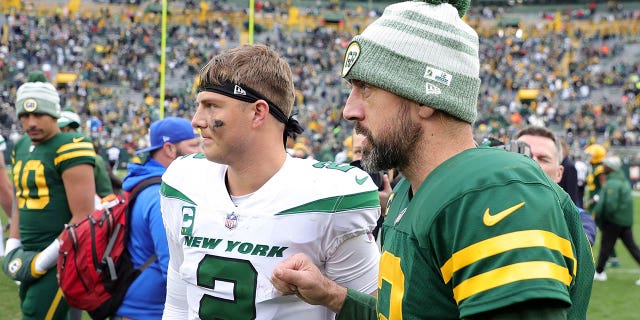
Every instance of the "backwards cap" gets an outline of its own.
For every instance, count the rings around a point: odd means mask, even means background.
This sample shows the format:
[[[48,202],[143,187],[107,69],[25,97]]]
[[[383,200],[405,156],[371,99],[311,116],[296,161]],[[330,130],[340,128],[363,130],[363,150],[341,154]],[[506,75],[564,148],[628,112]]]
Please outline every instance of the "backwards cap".
[[[47,82],[26,82],[18,88],[17,92],[16,107],[18,117],[26,113],[32,113],[47,114],[56,119],[60,117],[60,98],[58,93],[53,85]]]
[[[74,129],[76,129],[81,126],[80,125],[81,120],[78,114],[74,112],[70,111],[62,111],[59,119],[58,120],[58,127],[61,128],[65,128],[63,127],[69,126]]]
[[[189,121],[185,119],[176,117],[167,117],[152,123],[149,130],[150,142],[150,146],[146,148],[136,151],[136,154],[152,151],[163,147],[165,143],[177,143],[185,140],[192,139],[196,137],[194,130]]]
[[[461,19],[469,8],[469,0],[432,1],[409,1],[393,4],[386,7],[381,17],[371,24],[359,35],[353,38],[345,53],[342,76],[349,80],[360,80],[421,104],[441,110],[469,123],[474,122],[477,116],[477,102],[480,84],[479,71],[479,42],[477,33]]]

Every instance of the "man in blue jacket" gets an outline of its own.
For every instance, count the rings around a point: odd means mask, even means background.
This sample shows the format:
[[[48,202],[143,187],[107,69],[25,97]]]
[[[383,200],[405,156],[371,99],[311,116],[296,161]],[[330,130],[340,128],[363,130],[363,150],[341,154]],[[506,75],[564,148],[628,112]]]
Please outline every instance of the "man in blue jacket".
[[[160,184],[155,184],[144,189],[137,197],[131,213],[130,238],[128,247],[134,267],[139,268],[151,255],[156,254],[157,260],[141,273],[128,289],[123,302],[116,314],[121,319],[160,319],[163,313],[166,291],[167,268],[169,257],[165,231],[160,210]],[[150,146],[135,152],[139,154],[149,152],[145,164],[129,163],[127,167],[128,173],[123,182],[124,191],[130,191],[140,182],[145,179],[156,176],[162,176],[169,164],[178,157],[192,153],[201,152],[199,138],[188,120],[175,117],[168,117],[150,124]]]

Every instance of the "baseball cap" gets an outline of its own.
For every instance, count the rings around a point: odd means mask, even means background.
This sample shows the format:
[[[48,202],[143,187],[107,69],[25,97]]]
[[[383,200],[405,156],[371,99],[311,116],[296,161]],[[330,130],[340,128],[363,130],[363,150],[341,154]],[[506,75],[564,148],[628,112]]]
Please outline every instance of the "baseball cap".
[[[153,151],[162,147],[166,143],[177,143],[186,140],[195,138],[196,136],[190,122],[184,118],[174,117],[167,117],[152,123],[149,130],[150,142],[150,146],[146,148],[136,151],[137,154]]]
[[[74,129],[77,129],[80,125],[80,119],[79,115],[73,112],[69,111],[62,111],[60,115],[60,118],[58,118],[58,126],[59,128],[63,128],[67,126],[69,126]]]
[[[602,164],[606,167],[607,167],[614,171],[620,170],[622,163],[620,158],[616,156],[608,156],[603,159],[603,160]]]

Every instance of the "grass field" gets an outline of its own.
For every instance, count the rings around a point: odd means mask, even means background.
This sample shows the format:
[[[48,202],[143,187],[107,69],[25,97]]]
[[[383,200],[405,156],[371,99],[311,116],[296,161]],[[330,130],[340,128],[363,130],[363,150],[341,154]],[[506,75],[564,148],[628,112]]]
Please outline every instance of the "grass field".
[[[595,282],[593,287],[587,320],[602,320],[606,319],[627,320],[638,319],[638,311],[636,303],[640,303],[640,287],[634,284],[640,277],[640,267],[632,258],[622,244],[618,241],[616,248],[622,266],[618,268],[609,267],[606,271],[609,279],[605,282]],[[18,286],[2,274],[0,278],[0,320],[10,320],[21,319],[18,295]],[[635,200],[635,222],[634,231],[636,241],[640,243],[640,195],[636,195]],[[593,252],[597,256],[599,246],[597,242]],[[3,225],[6,225],[6,218],[2,213]],[[85,313],[84,319],[90,319]]]

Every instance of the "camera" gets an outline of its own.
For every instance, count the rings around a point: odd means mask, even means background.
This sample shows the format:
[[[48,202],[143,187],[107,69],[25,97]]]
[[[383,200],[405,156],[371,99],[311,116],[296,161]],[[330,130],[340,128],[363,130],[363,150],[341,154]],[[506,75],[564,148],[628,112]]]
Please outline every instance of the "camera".
[[[514,152],[518,153],[523,154],[529,157],[532,157],[531,150],[530,146],[526,142],[515,140],[511,140],[505,144],[501,141],[497,139],[491,137],[489,138],[485,138],[482,145],[503,149],[510,152]]]

